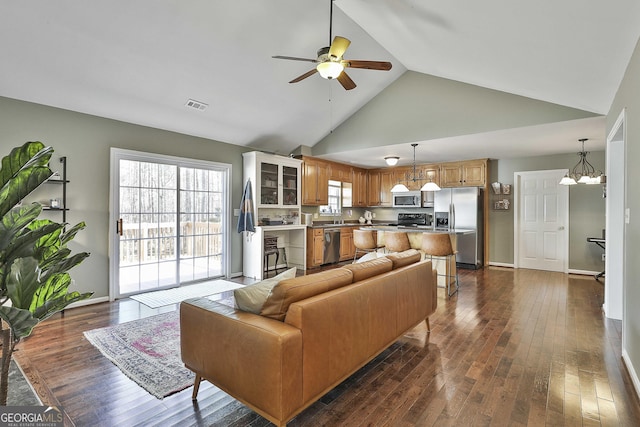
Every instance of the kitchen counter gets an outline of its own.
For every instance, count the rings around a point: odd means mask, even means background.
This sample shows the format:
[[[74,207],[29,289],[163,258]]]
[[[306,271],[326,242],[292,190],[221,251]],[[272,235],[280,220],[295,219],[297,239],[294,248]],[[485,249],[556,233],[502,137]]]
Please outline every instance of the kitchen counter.
[[[435,230],[431,227],[413,227],[401,226],[379,225],[364,225],[360,228],[364,230],[389,231],[396,231],[412,233],[444,233],[457,235],[470,234],[474,233],[477,231],[470,229],[438,230]]]
[[[358,222],[347,222],[345,223],[340,224],[328,223],[316,223],[310,226],[309,227],[309,228],[318,229],[331,228],[348,227],[352,227],[377,226],[377,224],[368,225],[366,224],[362,224]],[[385,222],[381,224],[379,225],[385,225],[389,222]]]

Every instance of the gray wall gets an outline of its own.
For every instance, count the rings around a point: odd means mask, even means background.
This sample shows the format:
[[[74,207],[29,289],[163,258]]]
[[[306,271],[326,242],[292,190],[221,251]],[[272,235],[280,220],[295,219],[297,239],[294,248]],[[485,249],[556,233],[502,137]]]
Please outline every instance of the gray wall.
[[[92,254],[85,262],[70,272],[76,283],[72,289],[82,292],[94,292],[94,297],[108,296],[108,271],[109,165],[111,147],[227,163],[232,165],[232,209],[239,206],[242,193],[242,152],[248,150],[242,147],[97,117],[0,97],[0,156],[8,155],[10,149],[27,141],[38,140],[53,147],[55,151],[51,164],[55,171],[60,156],[68,156],[68,203],[70,210],[66,221],[72,224],[82,221],[87,222],[87,228],[77,236],[71,246],[74,251],[87,251]],[[242,273],[242,240],[237,233],[231,232],[231,273]]]
[[[626,208],[630,209],[630,222],[626,225],[624,234],[625,242],[624,278],[623,315],[623,354],[631,365],[631,369],[635,375],[639,375],[640,363],[640,311],[636,306],[640,300],[640,264],[639,260],[640,248],[640,199],[637,195],[638,191],[635,186],[640,180],[640,169],[636,165],[640,158],[640,45],[637,45],[607,117],[607,135],[612,129],[614,124],[622,110],[626,108],[626,119],[625,123],[626,139],[626,160],[627,166],[625,174],[626,192]]]
[[[432,139],[507,129],[597,116],[596,114],[541,101],[424,74],[408,71],[312,148],[313,156],[404,142],[428,141]]]
[[[604,263],[601,256],[604,251],[594,244],[586,241],[587,237],[600,237],[605,226],[605,201],[602,197],[602,185],[575,185],[569,187],[569,269],[575,270],[598,271],[604,270]],[[514,185],[514,172],[560,169],[571,169],[577,162],[579,158],[575,153],[568,154],[497,160],[491,160],[490,182],[499,182]],[[514,218],[513,209],[506,211],[489,210],[489,231],[490,261],[509,264],[514,263]],[[605,171],[605,152],[590,152],[588,159],[596,169]],[[513,202],[514,194],[508,198]],[[490,194],[490,200],[496,198]],[[580,148],[576,142],[577,152]]]

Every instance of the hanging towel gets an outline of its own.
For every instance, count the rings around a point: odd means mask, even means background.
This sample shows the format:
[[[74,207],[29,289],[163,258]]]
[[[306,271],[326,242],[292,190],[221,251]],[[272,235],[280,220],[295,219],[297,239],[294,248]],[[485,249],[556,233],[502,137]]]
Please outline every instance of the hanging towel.
[[[241,202],[240,207],[240,213],[237,226],[237,232],[240,233],[244,232],[251,233],[255,233],[255,228],[253,214],[253,210],[252,191],[251,184],[250,180],[247,180]]]

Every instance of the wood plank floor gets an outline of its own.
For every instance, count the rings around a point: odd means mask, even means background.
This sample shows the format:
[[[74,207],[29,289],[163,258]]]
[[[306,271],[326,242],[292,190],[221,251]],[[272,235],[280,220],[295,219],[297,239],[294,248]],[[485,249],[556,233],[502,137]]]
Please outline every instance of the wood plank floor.
[[[529,270],[519,270],[491,267],[480,271],[460,270],[461,289],[458,295],[448,299],[440,288],[438,311],[431,319],[432,333],[419,326],[290,422],[289,426],[543,426],[640,426],[640,405],[621,359],[621,323],[602,316],[603,286],[592,278]],[[271,424],[210,384],[203,382],[197,403],[191,403],[191,388],[160,401],[151,396],[124,375],[83,337],[83,331],[120,323],[176,309],[176,305],[153,310],[130,299],[68,310],[64,316],[57,315],[37,327],[35,334],[20,344],[16,357],[45,404],[61,405],[67,414],[66,425],[89,426],[179,425],[266,426]]]

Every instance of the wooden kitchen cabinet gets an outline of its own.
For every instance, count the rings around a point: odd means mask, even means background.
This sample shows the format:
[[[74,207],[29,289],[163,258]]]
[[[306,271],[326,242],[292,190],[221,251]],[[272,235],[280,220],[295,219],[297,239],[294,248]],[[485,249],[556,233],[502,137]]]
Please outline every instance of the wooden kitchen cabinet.
[[[332,180],[349,183],[352,183],[353,180],[352,175],[352,168],[347,165],[336,163],[332,163],[330,170],[330,179]]]
[[[380,172],[380,201],[379,205],[381,206],[392,207],[392,197],[391,190],[395,184],[397,184],[396,174],[394,170],[390,169],[385,169]]]
[[[445,163],[440,165],[440,169],[441,187],[453,187],[476,186],[485,186],[486,182],[486,160]]]
[[[340,260],[343,261],[348,260],[353,258],[355,254],[355,246],[353,240],[353,233],[354,227],[341,227],[340,232]]]
[[[323,262],[324,250],[324,238],[323,229],[319,228],[316,229],[312,228],[307,228],[307,241],[312,243],[307,245],[307,268],[311,268],[320,266]]]
[[[364,169],[352,168],[353,183],[352,184],[353,206],[356,207],[367,207],[367,171]]]
[[[328,205],[328,182],[331,171],[331,164],[308,157],[303,157],[302,192],[303,193],[302,200],[303,205],[313,206]]]
[[[372,170],[367,171],[367,206],[380,206],[380,188],[381,184],[380,177],[381,179],[380,171]]]

